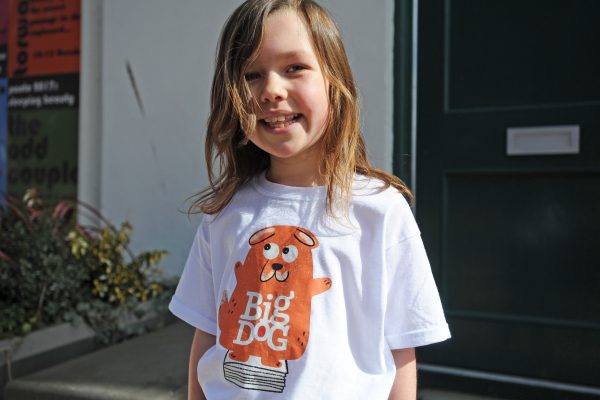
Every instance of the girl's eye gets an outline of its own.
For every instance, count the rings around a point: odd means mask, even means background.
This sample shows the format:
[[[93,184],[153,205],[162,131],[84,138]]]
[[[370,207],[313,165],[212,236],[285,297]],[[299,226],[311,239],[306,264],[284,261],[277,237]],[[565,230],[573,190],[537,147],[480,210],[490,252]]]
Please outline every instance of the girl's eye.
[[[253,81],[261,77],[259,73],[252,72],[248,72],[250,73],[246,73],[244,77],[245,77],[246,81],[249,82]]]
[[[304,66],[300,65],[293,65],[288,68],[288,72],[297,72],[306,69]]]
[[[277,244],[273,243],[269,243],[264,245],[263,250],[263,254],[266,259],[271,260],[277,257],[279,253],[279,248]]]
[[[297,256],[298,256],[298,252],[297,248],[293,245],[289,245],[285,247],[284,248],[282,252],[283,254],[283,258],[286,262],[290,263],[296,260]]]

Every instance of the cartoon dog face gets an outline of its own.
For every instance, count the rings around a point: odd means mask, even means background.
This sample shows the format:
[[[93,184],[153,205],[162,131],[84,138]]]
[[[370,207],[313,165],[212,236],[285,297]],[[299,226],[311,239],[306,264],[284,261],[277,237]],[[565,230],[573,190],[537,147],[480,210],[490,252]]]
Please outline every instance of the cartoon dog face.
[[[280,282],[286,282],[291,275],[296,275],[293,279],[297,280],[303,278],[312,279],[312,260],[311,249],[318,247],[318,240],[309,232],[293,226],[273,226],[259,230],[252,235],[249,240],[251,248],[248,254],[248,259],[253,261],[247,264],[260,268],[259,274],[261,282],[267,282],[273,280]]]

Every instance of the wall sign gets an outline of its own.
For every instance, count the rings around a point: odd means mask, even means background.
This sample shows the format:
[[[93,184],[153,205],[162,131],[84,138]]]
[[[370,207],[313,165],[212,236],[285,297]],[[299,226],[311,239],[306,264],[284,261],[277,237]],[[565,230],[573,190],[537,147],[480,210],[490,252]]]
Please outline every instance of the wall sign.
[[[53,199],[64,198],[75,198],[77,194],[78,152],[78,142],[80,43],[80,0],[8,0],[7,63],[7,73],[8,79],[6,104],[4,108],[8,110],[6,121],[7,129],[6,151],[8,168],[5,174],[8,194],[20,197],[27,188],[35,187],[44,195]]]

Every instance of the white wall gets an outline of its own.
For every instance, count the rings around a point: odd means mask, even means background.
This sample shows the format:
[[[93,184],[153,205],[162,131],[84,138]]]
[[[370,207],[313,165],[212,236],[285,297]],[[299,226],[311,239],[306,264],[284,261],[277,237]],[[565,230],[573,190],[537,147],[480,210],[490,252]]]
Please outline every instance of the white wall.
[[[321,4],[329,10],[340,29],[360,94],[363,133],[371,161],[377,166],[391,172],[393,151],[393,47],[394,25],[394,2],[390,0],[379,0],[375,2],[356,0],[321,0]]]
[[[182,269],[198,219],[189,219],[179,211],[187,209],[185,199],[206,185],[203,156],[203,136],[207,115],[215,49],[221,27],[229,13],[239,4],[240,0],[200,1],[126,0],[114,1],[84,0],[83,35],[82,74],[82,97],[80,162],[81,172],[80,196],[98,206],[114,223],[128,219],[134,226],[133,250],[164,248],[171,253],[163,265],[170,274],[178,274]],[[362,97],[364,131],[370,155],[376,165],[392,170],[392,115],[393,1],[389,0],[369,3],[359,0],[325,0],[321,3],[329,9],[340,26]],[[143,113],[138,104],[126,67],[128,61],[143,104]],[[93,63],[94,57],[100,58],[99,65]],[[99,152],[99,159],[89,155]]]

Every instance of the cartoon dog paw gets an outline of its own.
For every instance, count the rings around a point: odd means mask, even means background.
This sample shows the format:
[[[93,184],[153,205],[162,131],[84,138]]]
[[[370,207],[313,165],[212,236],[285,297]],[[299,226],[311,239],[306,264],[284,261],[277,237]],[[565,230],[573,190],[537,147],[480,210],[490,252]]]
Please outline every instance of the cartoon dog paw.
[[[228,299],[228,294],[226,290],[224,290],[222,295],[220,304],[219,308],[219,312],[221,316],[224,316],[228,314],[231,315],[235,313],[238,303],[235,297]]]
[[[306,331],[302,331],[300,335],[300,332],[296,338],[297,345],[304,350],[308,342],[308,334]]]

